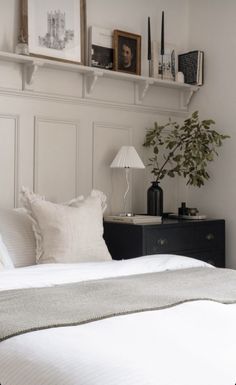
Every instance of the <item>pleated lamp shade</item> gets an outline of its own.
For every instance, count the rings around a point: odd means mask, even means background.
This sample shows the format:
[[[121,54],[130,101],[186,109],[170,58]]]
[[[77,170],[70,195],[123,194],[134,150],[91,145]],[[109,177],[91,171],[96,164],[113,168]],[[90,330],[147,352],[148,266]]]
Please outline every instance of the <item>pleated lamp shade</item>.
[[[142,161],[137,152],[133,146],[122,146],[115,157],[110,166],[112,168],[129,168],[144,169],[145,167]]]

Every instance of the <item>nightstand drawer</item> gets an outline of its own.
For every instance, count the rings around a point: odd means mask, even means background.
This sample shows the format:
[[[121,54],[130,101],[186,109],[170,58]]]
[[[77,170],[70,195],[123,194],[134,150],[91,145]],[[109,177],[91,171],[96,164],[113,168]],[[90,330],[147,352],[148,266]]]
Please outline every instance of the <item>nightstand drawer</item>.
[[[193,248],[193,240],[194,242],[193,232],[191,228],[185,227],[181,228],[179,227],[170,229],[150,228],[145,231],[145,247],[147,254],[162,253],[176,251],[191,249]]]
[[[196,226],[195,230],[194,231],[194,236],[196,240],[196,244],[198,245],[198,248],[205,249],[224,249],[225,245],[224,244],[224,237],[221,236],[224,232],[224,225],[220,223],[213,223],[211,226],[207,225]]]

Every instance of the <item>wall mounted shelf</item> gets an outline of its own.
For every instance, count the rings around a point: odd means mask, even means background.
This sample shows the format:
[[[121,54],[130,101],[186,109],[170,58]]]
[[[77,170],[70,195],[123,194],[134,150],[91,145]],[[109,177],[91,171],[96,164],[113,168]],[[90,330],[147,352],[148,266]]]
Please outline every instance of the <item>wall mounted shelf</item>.
[[[116,80],[121,80],[134,83],[135,89],[135,93],[134,104],[141,105],[151,86],[152,87],[157,87],[170,89],[174,89],[180,91],[180,111],[186,111],[193,94],[197,91],[199,87],[177,82],[158,79],[112,71],[95,68],[67,62],[63,62],[49,59],[30,56],[26,56],[10,53],[0,51],[0,60],[3,61],[22,64],[22,90],[34,90],[34,80],[39,69],[43,67],[71,72],[77,72],[84,76],[84,81],[83,98],[91,97],[96,86],[96,85],[100,78],[104,78]]]

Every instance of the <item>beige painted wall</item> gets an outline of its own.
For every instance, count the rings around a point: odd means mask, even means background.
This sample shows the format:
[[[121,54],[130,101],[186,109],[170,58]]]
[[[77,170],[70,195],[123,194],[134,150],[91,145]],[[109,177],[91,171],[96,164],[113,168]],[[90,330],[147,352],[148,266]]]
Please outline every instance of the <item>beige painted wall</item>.
[[[199,207],[201,211],[213,217],[226,218],[226,254],[227,266],[236,268],[236,226],[235,211],[236,207],[235,200],[236,193],[235,158],[236,146],[235,123],[235,116],[236,100],[234,88],[236,84],[235,70],[236,54],[236,41],[235,37],[236,15],[236,2],[232,0],[223,1],[219,0],[190,0],[189,15],[189,47],[196,49],[202,49],[205,53],[205,83],[194,99],[191,108],[193,110],[198,109],[202,118],[213,118],[216,122],[216,128],[221,131],[230,135],[231,139],[227,141],[221,150],[219,150],[219,157],[211,165],[210,170],[211,180],[206,183],[205,187],[200,189],[194,188],[189,189],[188,201],[190,207]]]

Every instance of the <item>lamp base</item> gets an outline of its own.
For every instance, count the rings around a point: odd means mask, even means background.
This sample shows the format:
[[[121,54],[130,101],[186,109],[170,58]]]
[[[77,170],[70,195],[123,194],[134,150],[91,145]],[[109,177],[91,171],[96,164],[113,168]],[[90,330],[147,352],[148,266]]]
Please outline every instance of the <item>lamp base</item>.
[[[119,213],[119,216],[122,217],[132,217],[135,215],[132,213]]]

